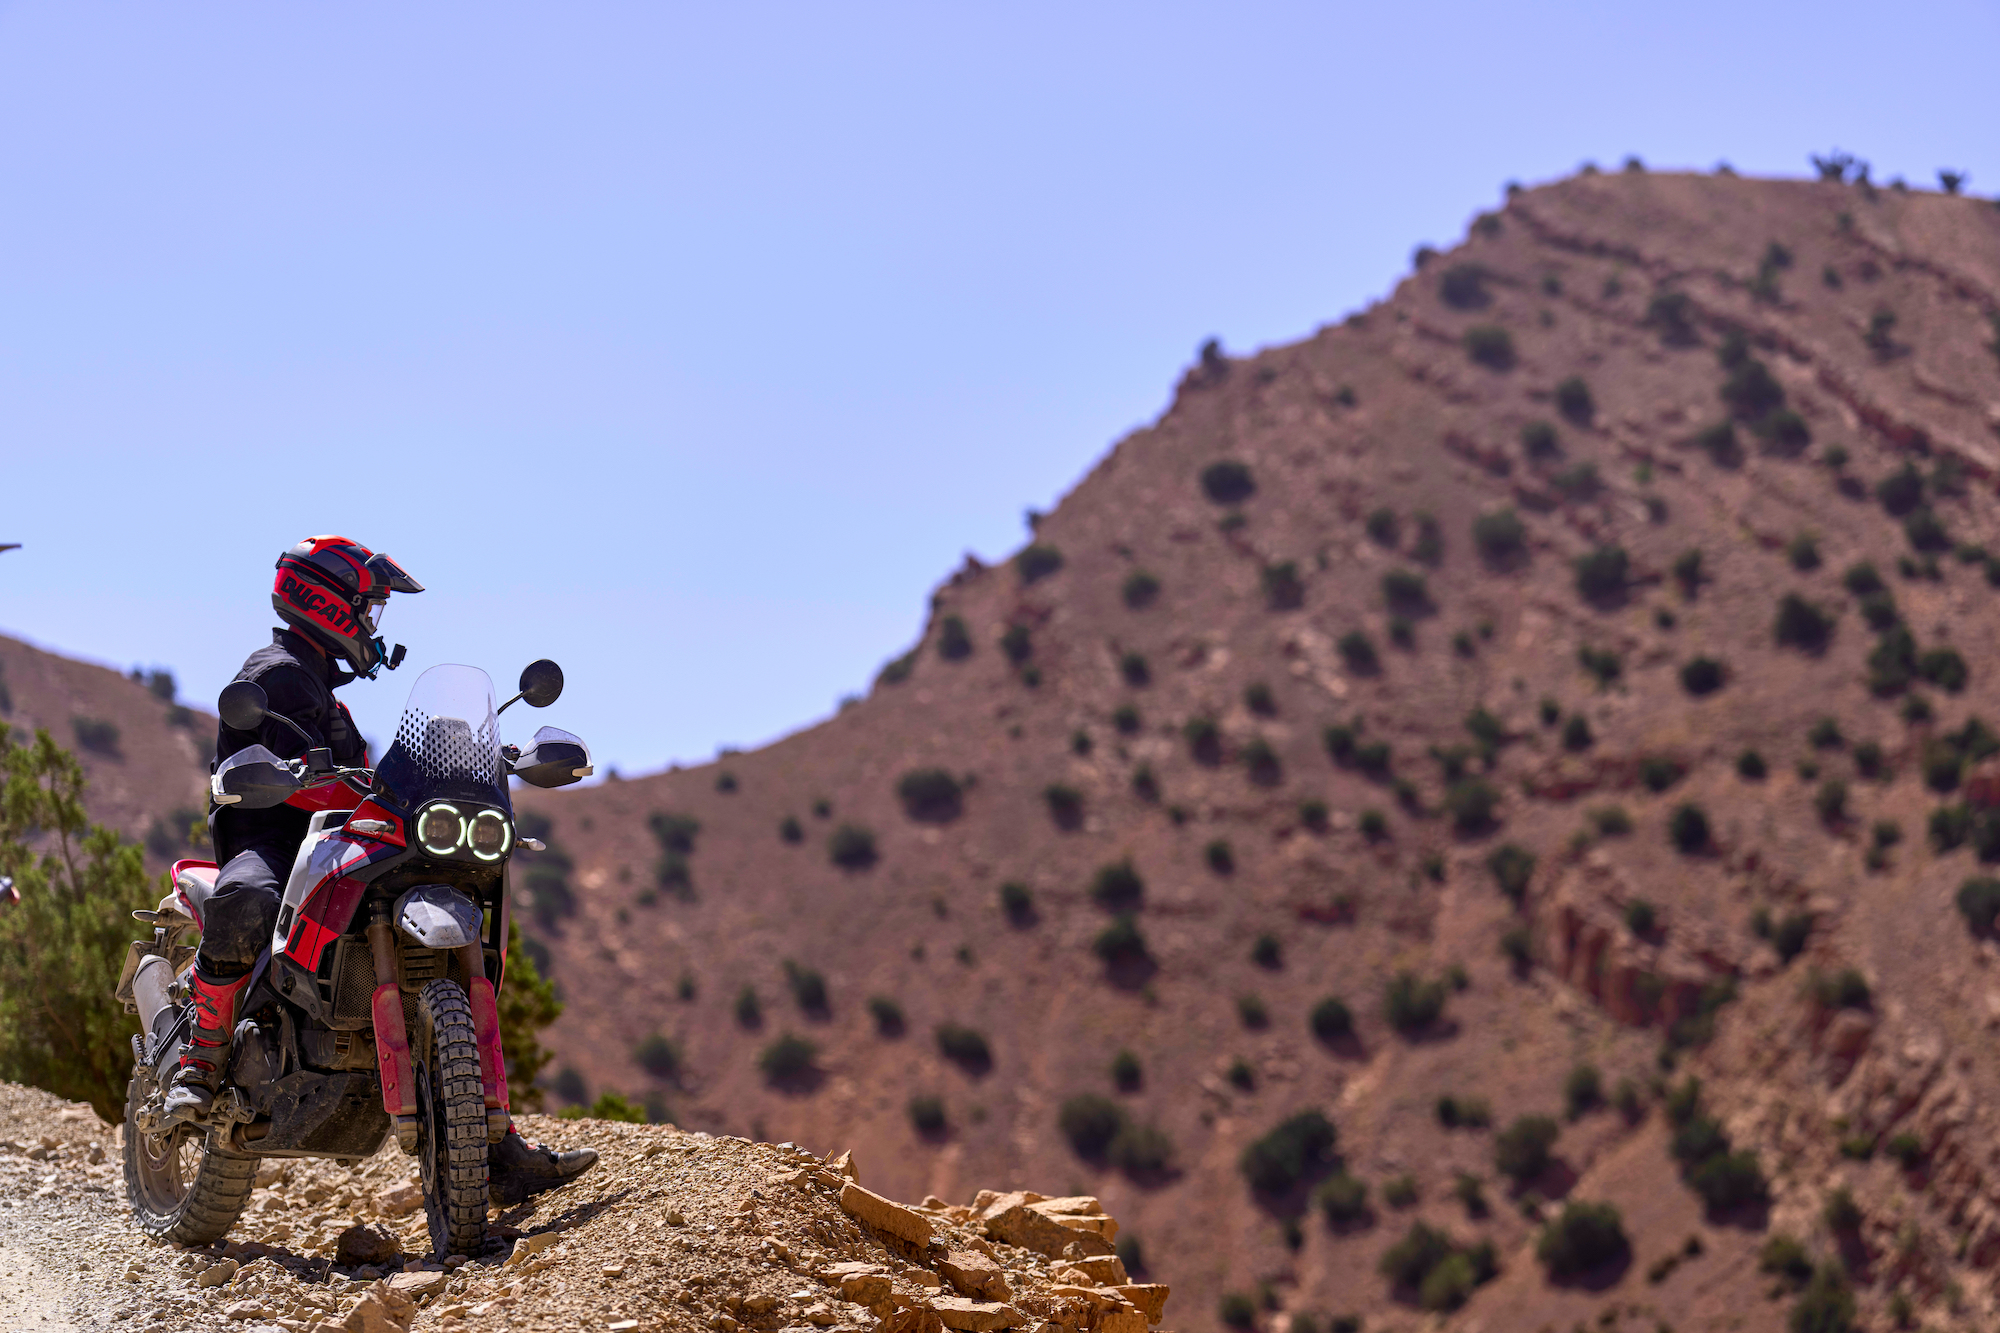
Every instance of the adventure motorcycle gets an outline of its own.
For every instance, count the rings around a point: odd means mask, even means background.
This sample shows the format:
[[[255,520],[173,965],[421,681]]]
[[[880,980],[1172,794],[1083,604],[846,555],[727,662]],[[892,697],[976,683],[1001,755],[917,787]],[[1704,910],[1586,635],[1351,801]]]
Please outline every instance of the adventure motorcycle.
[[[437,1256],[478,1254],[486,1232],[488,1149],[511,1123],[496,1004],[508,937],[507,865],[515,846],[542,847],[515,834],[507,777],[541,787],[566,786],[593,772],[587,746],[571,733],[544,726],[525,750],[500,744],[497,714],[518,701],[545,708],[562,693],[562,672],[546,659],[523,670],[519,693],[495,710],[492,681],[477,667],[438,665],[415,681],[391,747],[375,769],[336,767],[323,747],[286,762],[259,744],[227,757],[212,772],[211,800],[255,810],[289,802],[316,810],[289,876],[269,948],[256,962],[241,1001],[222,1088],[202,1124],[168,1123],[161,1105],[197,1018],[188,983],[204,912],[219,872],[214,862],[183,860],[173,865],[171,890],[155,910],[133,913],[154,926],[152,939],[132,944],[116,993],[140,1019],[124,1134],[124,1175],[137,1223],[153,1237],[195,1245],[223,1237],[246,1205],[260,1158],[323,1157],[351,1166],[377,1151],[389,1133],[419,1161],[430,1239]],[[258,684],[240,680],[223,689],[217,712],[232,729],[253,730],[268,719],[304,731],[274,712]]]

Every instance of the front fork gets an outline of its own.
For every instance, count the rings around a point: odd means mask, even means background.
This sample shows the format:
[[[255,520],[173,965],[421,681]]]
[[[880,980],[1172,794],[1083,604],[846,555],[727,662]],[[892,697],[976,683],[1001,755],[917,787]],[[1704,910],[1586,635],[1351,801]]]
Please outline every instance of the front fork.
[[[418,1140],[416,1091],[409,1039],[398,986],[394,937],[387,903],[373,903],[367,933],[378,983],[370,1002],[385,1110],[394,1122],[399,1146],[407,1154],[415,1154]],[[482,948],[476,940],[458,951],[468,979],[468,996],[479,1054],[489,1143],[499,1143],[511,1125],[511,1119],[495,991],[485,972]]]

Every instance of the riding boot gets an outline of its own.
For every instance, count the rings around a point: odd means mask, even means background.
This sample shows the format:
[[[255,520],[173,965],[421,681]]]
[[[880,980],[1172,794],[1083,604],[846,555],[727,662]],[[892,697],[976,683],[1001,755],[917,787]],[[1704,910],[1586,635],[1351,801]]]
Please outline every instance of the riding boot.
[[[495,1206],[518,1204],[528,1197],[567,1184],[595,1164],[598,1154],[590,1148],[561,1151],[527,1142],[511,1125],[502,1140],[489,1149],[489,1196]]]
[[[195,1028],[183,1049],[173,1084],[163,1101],[166,1122],[200,1122],[207,1117],[227,1065],[236,1017],[236,1005],[249,979],[248,975],[224,982],[206,979],[198,965],[189,976],[196,1013]]]

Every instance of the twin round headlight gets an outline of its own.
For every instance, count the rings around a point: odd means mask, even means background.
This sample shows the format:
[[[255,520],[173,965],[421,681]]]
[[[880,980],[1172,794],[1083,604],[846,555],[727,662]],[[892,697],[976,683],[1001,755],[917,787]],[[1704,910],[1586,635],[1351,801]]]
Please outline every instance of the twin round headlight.
[[[425,807],[416,819],[417,841],[426,852],[436,856],[447,856],[462,847],[482,861],[495,861],[506,855],[513,842],[513,830],[509,821],[496,810],[481,809],[468,816],[449,803],[435,802]]]

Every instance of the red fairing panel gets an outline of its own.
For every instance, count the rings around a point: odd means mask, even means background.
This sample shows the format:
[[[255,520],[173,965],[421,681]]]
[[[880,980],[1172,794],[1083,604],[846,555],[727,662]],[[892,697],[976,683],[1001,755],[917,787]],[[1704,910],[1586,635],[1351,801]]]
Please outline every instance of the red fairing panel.
[[[350,875],[375,859],[394,855],[401,849],[337,834],[324,839],[314,850],[308,863],[308,875],[313,877],[286,943],[285,955],[309,970],[317,972],[325,947],[347,929],[367,885]]]
[[[325,810],[352,810],[360,799],[356,792],[344,782],[331,782],[297,792],[286,799],[285,804],[293,807],[315,812]]]

